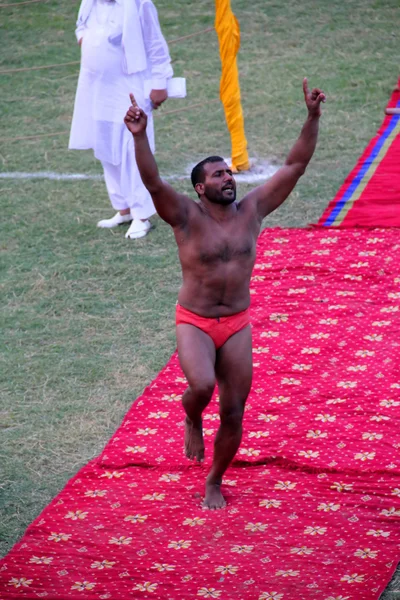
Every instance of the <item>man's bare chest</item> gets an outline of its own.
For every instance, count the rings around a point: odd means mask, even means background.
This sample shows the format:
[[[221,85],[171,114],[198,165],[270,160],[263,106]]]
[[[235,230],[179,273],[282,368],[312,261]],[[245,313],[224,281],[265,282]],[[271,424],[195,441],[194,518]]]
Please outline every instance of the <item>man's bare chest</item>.
[[[243,264],[253,264],[256,250],[256,233],[248,223],[234,222],[226,224],[220,224],[208,221],[202,221],[193,227],[183,243],[179,244],[181,257],[183,259],[187,258],[192,264],[196,263],[206,266],[215,266],[219,263],[224,263],[239,262]]]
[[[234,261],[245,261],[252,260],[255,254],[255,245],[253,237],[249,234],[229,239],[205,239],[199,240],[194,245],[193,249],[200,263],[206,264],[219,263],[217,262],[228,263]]]

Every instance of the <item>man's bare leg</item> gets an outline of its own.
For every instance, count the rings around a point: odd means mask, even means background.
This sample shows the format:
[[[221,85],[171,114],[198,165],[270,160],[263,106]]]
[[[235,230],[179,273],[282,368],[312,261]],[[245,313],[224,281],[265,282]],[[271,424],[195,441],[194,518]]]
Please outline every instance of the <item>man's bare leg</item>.
[[[202,422],[202,410],[199,408],[198,397],[189,387],[185,392],[182,401],[184,409],[186,414],[185,419],[184,451],[187,458],[201,462],[204,460],[204,446]]]
[[[216,354],[214,344],[209,336],[196,327],[188,324],[179,324],[177,328],[177,337],[178,353],[182,369],[188,381],[189,386],[183,396],[182,403],[186,414],[185,423],[185,455],[189,458],[201,462],[204,458],[204,446],[202,424],[202,413],[211,400],[215,385],[215,358]]]
[[[226,503],[221,491],[222,477],[235,455],[240,445],[242,434],[242,423],[245,403],[251,388],[252,374],[252,351],[251,330],[250,326],[233,335],[217,353],[216,366],[216,372],[218,381],[220,398],[220,415],[221,423],[215,439],[213,463],[209,474],[206,479],[204,508],[213,509],[223,508]]]

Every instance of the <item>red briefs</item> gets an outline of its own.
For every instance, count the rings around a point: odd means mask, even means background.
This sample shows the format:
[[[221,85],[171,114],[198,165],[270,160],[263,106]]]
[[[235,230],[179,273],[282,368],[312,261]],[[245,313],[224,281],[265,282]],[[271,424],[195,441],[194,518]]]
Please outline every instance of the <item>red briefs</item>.
[[[214,343],[217,350],[233,335],[248,326],[250,323],[249,309],[240,312],[229,316],[216,318],[202,317],[183,307],[177,303],[176,312],[176,325],[183,324],[189,324],[198,328],[210,336]]]

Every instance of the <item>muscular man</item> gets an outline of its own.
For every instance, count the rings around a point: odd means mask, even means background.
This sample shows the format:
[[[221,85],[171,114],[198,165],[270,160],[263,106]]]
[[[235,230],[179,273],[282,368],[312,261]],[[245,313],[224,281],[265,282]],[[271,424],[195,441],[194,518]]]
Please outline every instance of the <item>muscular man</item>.
[[[300,135],[290,152],[283,167],[267,182],[248,193],[240,202],[236,202],[236,184],[230,168],[221,157],[213,156],[202,161],[192,170],[192,182],[199,199],[197,203],[185,195],[177,192],[161,178],[146,136],[146,115],[131,95],[132,104],[125,117],[125,123],[134,138],[136,160],[144,184],[150,193],[159,216],[173,228],[179,252],[183,278],[183,283],[178,295],[177,316],[177,344],[180,363],[189,384],[182,399],[185,412],[185,452],[187,457],[201,461],[204,457],[202,426],[202,413],[209,403],[217,380],[219,389],[220,426],[215,439],[213,463],[206,480],[203,507],[216,510],[225,506],[225,501],[220,489],[223,475],[237,452],[241,441],[243,414],[252,379],[252,344],[249,317],[250,292],[249,285],[256,254],[256,244],[263,218],[280,206],[291,192],[308,165],[316,146],[321,103],[326,97],[319,88],[310,92],[305,78],[303,87],[308,114]]]

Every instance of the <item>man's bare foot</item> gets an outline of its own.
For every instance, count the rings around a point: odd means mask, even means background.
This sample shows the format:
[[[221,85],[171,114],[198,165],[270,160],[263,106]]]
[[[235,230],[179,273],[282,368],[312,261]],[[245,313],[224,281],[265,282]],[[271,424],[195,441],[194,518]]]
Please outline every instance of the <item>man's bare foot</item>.
[[[203,508],[212,510],[224,508],[226,506],[226,502],[221,492],[221,483],[211,483],[206,481],[205,496],[203,503]]]
[[[201,462],[204,460],[204,443],[203,438],[202,423],[197,427],[187,416],[185,419],[185,441],[184,439],[185,453],[186,457]]]

